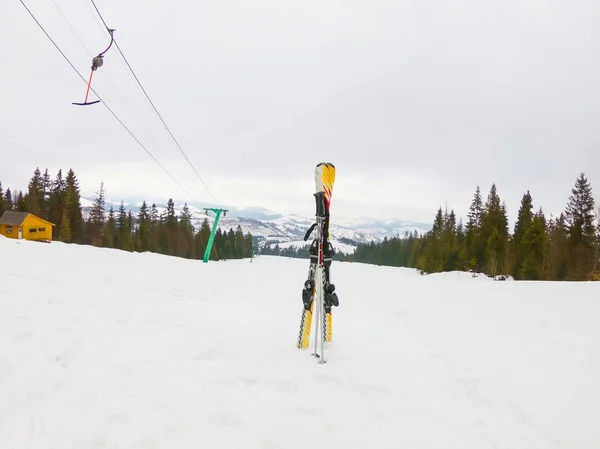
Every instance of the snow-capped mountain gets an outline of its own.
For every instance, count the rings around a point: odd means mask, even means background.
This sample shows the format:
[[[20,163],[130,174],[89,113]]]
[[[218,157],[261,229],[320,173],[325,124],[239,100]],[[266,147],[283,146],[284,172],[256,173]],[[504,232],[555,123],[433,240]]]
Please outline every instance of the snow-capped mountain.
[[[303,239],[306,232],[314,221],[314,217],[291,214],[282,214],[263,208],[239,208],[227,206],[228,212],[220,217],[219,226],[222,230],[236,229],[240,225],[244,233],[251,233],[260,247],[278,244],[282,247],[296,246],[301,247],[307,244]],[[397,220],[381,220],[366,218],[356,218],[348,219],[340,218],[333,220],[330,224],[330,232],[332,243],[335,249],[347,254],[353,252],[357,244],[382,241],[386,237],[403,236],[407,231],[411,233],[415,230],[419,233],[427,232],[430,228],[430,224]],[[212,212],[207,215],[204,210],[188,205],[194,226],[199,227],[205,219],[212,225],[215,216]],[[129,200],[123,203],[127,211],[131,210],[134,215],[138,213],[141,205],[141,201]],[[91,198],[82,198],[81,202],[85,213],[91,206],[92,202]],[[120,206],[120,202],[106,201],[106,211],[112,206],[116,212]],[[156,202],[156,206],[160,214],[166,210],[166,202]],[[178,214],[183,210],[184,203],[175,201],[175,209]]]

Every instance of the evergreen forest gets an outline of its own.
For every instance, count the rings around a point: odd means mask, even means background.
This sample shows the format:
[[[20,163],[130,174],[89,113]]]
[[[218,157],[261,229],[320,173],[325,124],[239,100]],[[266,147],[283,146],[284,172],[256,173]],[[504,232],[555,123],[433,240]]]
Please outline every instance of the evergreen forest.
[[[477,186],[470,205],[466,223],[457,219],[453,210],[439,208],[433,222],[432,229],[422,236],[415,233],[385,239],[380,243],[360,244],[353,255],[345,256],[344,260],[374,264],[416,268],[425,273],[449,271],[470,271],[496,277],[509,275],[518,280],[561,280],[580,281],[600,279],[600,268],[598,264],[598,247],[600,243],[592,187],[585,174],[581,173],[575,182],[565,208],[557,217],[547,217],[541,208],[535,209],[533,198],[529,191],[523,194],[515,225],[511,232],[505,204],[500,197],[494,183],[485,200]]]
[[[6,211],[28,212],[47,220],[56,225],[53,230],[53,239],[68,243],[87,244],[100,247],[115,248],[128,251],[151,252],[193,259],[203,258],[211,230],[206,218],[197,230],[192,223],[192,216],[186,203],[179,215],[175,210],[175,205],[172,199],[168,200],[166,209],[160,212],[155,204],[148,205],[144,200],[137,213],[127,210],[122,202],[116,211],[112,206],[106,211],[105,189],[102,182],[94,198],[92,206],[84,213],[81,203],[79,181],[71,168],[64,177],[61,169],[52,180],[46,168],[43,174],[36,168],[25,193],[0,186],[0,216]],[[217,229],[211,255],[211,260],[235,259],[250,257],[253,251],[253,239],[251,234],[244,235],[240,226],[235,230],[231,229],[227,232]]]
[[[454,210],[440,207],[435,215],[431,230],[423,235],[415,232],[384,239],[381,243],[359,244],[353,254],[337,254],[334,259],[381,265],[415,268],[427,273],[450,271],[470,271],[494,277],[509,275],[519,280],[568,280],[573,281],[600,280],[599,252],[600,234],[591,183],[582,172],[575,181],[565,208],[557,217],[547,217],[541,207],[536,209],[530,191],[523,194],[514,228],[510,229],[506,207],[493,183],[485,199],[478,185],[475,190],[465,222],[457,217]],[[0,186],[0,214],[10,210],[32,213],[55,224],[53,238],[60,241],[142,252],[146,251],[194,259],[202,258],[210,235],[210,226],[206,218],[197,230],[192,223],[192,216],[187,205],[177,215],[173,200],[169,199],[165,209],[160,211],[155,204],[142,203],[137,214],[127,210],[122,202],[117,210],[105,208],[105,190],[102,182],[90,208],[84,213],[81,203],[79,183],[71,168],[64,177],[61,169],[52,180],[47,169],[43,173],[36,168],[25,193]],[[253,252],[253,237],[238,226],[236,230],[217,231],[211,257],[212,261],[250,257]],[[309,258],[308,247],[281,248],[277,245],[263,248],[260,253],[288,257]]]

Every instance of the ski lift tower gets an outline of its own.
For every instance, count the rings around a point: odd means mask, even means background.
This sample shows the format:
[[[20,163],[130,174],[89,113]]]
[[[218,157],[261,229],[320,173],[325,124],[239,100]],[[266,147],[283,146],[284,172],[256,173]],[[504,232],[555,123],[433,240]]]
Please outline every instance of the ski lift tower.
[[[214,240],[217,228],[221,213],[222,213],[225,218],[227,210],[223,209],[211,208],[204,208],[206,216],[211,211],[215,213],[216,215],[211,232],[207,245],[204,256],[203,261],[204,263],[208,263]]]

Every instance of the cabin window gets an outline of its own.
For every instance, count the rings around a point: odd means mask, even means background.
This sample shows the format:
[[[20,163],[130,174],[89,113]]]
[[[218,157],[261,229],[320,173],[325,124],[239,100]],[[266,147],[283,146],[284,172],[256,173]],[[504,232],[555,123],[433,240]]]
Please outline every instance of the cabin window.
[[[41,232],[45,232],[46,230],[46,228],[44,227],[38,228],[38,231]]]
[[[12,233],[13,231],[13,227],[11,226],[7,226],[6,231],[7,229],[7,233]]]
[[[29,233],[36,233],[37,231],[37,229],[35,228],[30,228],[29,231]]]

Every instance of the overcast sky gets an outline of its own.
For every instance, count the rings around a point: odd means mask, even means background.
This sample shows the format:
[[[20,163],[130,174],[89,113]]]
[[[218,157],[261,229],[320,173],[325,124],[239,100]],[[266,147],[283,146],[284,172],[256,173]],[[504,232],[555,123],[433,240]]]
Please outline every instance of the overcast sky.
[[[97,5],[148,93],[207,185],[222,206],[263,206],[279,211],[313,214],[313,167],[319,161],[332,161],[338,168],[331,213],[346,217],[369,216],[431,222],[437,208],[446,203],[460,214],[465,214],[477,184],[486,195],[494,181],[514,221],[523,192],[531,189],[535,207],[556,214],[562,210],[578,173],[586,172],[600,200],[600,2],[571,0],[415,0],[305,0],[219,1],[97,0]],[[70,104],[84,99],[85,86],[17,0],[1,1],[0,53],[2,57],[0,108],[0,179],[5,187],[24,188],[35,167],[75,169],[84,194],[91,195],[104,180],[110,199],[135,196],[157,201],[171,197],[192,202],[118,124],[102,104],[82,108]],[[213,200],[161,126],[114,49],[106,53],[104,66],[94,75],[93,87],[201,206]],[[92,59],[51,0],[24,0],[78,69],[87,77]],[[92,55],[102,51],[110,40],[91,13],[89,0],[54,0]]]

